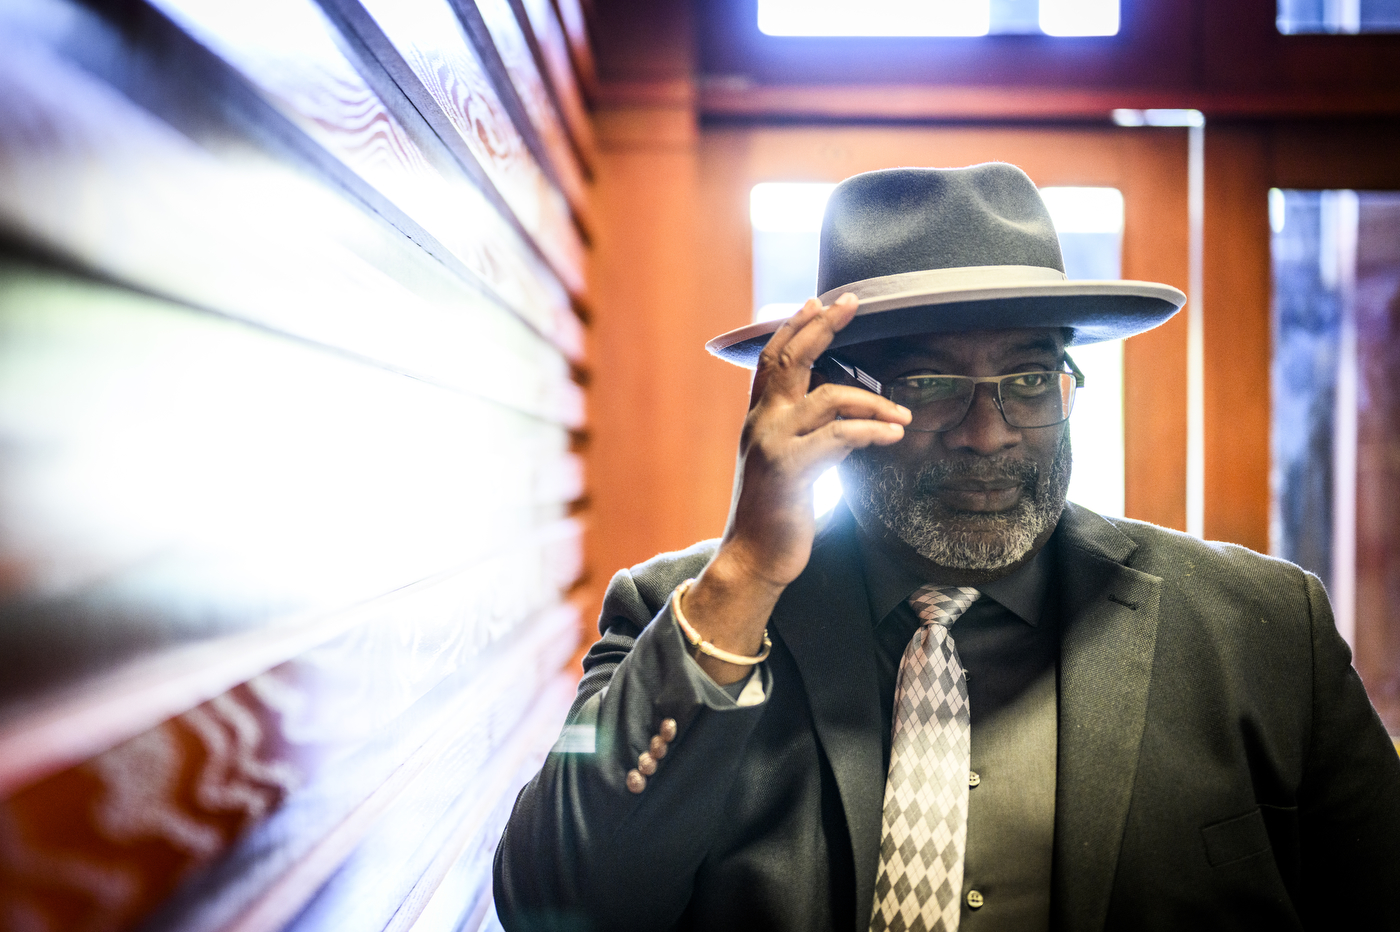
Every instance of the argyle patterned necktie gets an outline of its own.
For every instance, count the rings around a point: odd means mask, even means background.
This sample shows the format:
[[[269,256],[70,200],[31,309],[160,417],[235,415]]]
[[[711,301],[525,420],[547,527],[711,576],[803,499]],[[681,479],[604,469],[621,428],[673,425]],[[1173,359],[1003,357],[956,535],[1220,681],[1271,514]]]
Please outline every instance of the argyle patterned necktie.
[[[970,766],[970,719],[966,680],[948,627],[979,597],[976,588],[927,586],[919,588],[908,600],[922,621],[902,656],[896,689],[890,766],[883,807],[882,838],[871,932],[955,932],[960,921]]]

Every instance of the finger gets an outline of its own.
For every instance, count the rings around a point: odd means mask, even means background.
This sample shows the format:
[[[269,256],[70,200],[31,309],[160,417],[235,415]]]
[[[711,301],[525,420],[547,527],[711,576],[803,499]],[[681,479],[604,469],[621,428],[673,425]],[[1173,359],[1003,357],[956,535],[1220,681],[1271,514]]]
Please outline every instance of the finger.
[[[866,390],[849,386],[826,384],[815,389],[793,407],[788,427],[795,435],[807,434],[838,418],[875,420],[908,425],[913,418],[910,410],[890,400]]]
[[[854,317],[859,307],[859,300],[849,292],[843,294],[804,326],[795,332],[785,347],[785,352],[793,357],[797,364],[808,370],[819,356],[828,349],[836,334],[846,327]]]
[[[836,420],[795,440],[794,458],[808,465],[809,470],[821,471],[843,460],[851,451],[872,446],[887,446],[902,440],[905,434],[903,425],[875,420],[850,419],[846,420]]]
[[[810,300],[800,313],[787,321],[780,330],[786,330],[778,340],[779,333],[766,345],[759,358],[759,371],[763,373],[762,381],[756,378],[756,386],[763,395],[775,390],[793,401],[806,394],[810,381],[812,364],[830,344],[836,333],[852,319],[858,307],[856,298],[848,293],[840,296],[831,306],[812,310]]]
[[[770,338],[759,358],[751,388],[750,410],[762,396],[773,370],[772,360],[779,358],[784,349],[798,331],[823,310],[819,300],[814,297],[807,300],[799,311],[783,322]]]

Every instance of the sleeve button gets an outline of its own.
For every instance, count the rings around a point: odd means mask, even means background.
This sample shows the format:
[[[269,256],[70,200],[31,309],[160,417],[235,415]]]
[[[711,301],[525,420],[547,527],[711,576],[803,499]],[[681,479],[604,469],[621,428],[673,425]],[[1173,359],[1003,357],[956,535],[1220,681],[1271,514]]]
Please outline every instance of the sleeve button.
[[[660,735],[656,735],[651,739],[648,750],[652,757],[658,760],[664,758],[668,750],[667,742],[662,739]]]
[[[647,784],[646,778],[636,769],[629,771],[626,777],[626,785],[628,790],[635,794],[639,794],[643,792]]]
[[[661,724],[659,730],[659,735],[663,741],[668,743],[674,740],[677,734],[677,724],[675,719],[671,718],[666,718]]]
[[[974,889],[969,891],[966,898],[968,904],[970,908],[975,910],[983,906],[985,902],[984,896],[978,891]]]
[[[980,775],[977,772],[973,771],[969,773],[969,787],[976,787],[980,785],[981,779]]]
[[[653,775],[656,771],[657,767],[657,763],[653,756],[647,752],[643,752],[638,759],[638,765],[636,769],[641,774],[648,777]]]

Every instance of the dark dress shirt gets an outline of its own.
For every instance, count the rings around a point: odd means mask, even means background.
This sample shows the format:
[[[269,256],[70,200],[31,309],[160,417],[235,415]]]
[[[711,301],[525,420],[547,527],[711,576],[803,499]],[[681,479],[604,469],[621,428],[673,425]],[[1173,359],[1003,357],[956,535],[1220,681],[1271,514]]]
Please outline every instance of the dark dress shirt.
[[[1028,564],[1011,575],[977,588],[982,594],[950,629],[968,684],[971,726],[971,766],[967,841],[960,929],[965,931],[1044,932],[1050,925],[1051,866],[1055,809],[1057,728],[1056,677],[1058,634],[1052,599],[1048,599],[1053,556],[1047,546]],[[860,540],[871,613],[876,622],[877,670],[884,719],[883,744],[885,770],[889,763],[894,695],[901,657],[921,621],[906,599],[927,580],[879,552],[877,545]],[[974,910],[967,900],[971,890],[980,894],[982,905]]]

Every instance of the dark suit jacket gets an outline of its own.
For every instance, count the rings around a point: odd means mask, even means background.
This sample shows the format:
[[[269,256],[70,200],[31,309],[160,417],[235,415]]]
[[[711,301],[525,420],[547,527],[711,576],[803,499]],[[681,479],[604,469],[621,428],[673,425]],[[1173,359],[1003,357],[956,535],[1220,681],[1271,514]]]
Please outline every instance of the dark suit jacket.
[[[1363,691],[1318,579],[1287,563],[1136,522],[1109,520],[1071,504],[1056,530],[1056,581],[1062,632],[1052,922],[1057,929],[1393,929],[1400,923],[1400,760]],[[673,587],[705,566],[715,542],[656,558],[612,579],[571,721],[597,724],[595,752],[553,753],[519,798],[495,860],[495,904],[505,928],[868,930],[885,787],[871,620],[849,513],[843,507],[817,538],[809,565],[778,602],[771,620],[772,656],[762,669],[768,700],[740,709],[690,662],[666,602]],[[624,777],[667,716],[679,722],[679,734],[641,795],[626,790]]]

